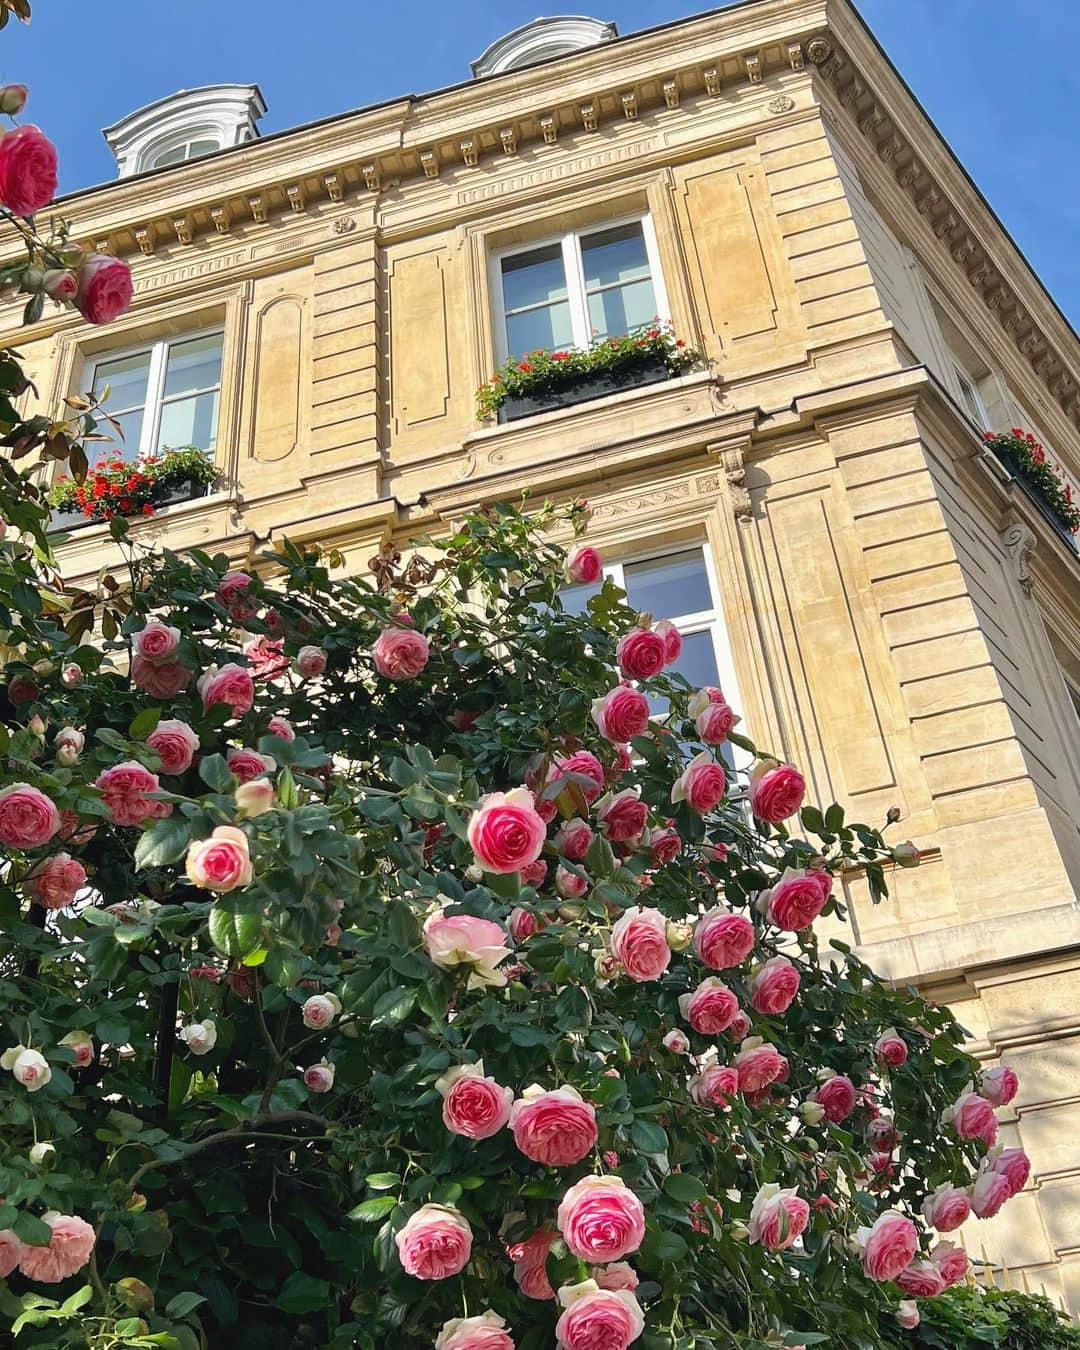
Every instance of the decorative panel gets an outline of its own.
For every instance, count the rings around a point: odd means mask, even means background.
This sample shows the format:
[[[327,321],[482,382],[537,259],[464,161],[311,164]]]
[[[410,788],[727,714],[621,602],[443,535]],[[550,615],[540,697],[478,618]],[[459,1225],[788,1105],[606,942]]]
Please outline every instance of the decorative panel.
[[[303,359],[303,304],[296,296],[283,296],[269,302],[258,315],[256,326],[255,382],[253,392],[252,453],[259,461],[272,462],[285,458],[297,448],[300,439]]]
[[[446,416],[450,397],[450,364],[445,275],[446,249],[441,247],[430,251],[393,259],[388,277],[391,339],[390,368],[390,389],[393,421],[396,435],[423,422]]]

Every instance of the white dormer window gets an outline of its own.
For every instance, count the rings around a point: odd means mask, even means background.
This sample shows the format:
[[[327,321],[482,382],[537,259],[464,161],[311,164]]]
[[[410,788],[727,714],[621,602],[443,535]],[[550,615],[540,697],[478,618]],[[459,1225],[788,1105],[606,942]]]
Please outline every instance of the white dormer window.
[[[242,144],[258,136],[257,122],[266,112],[265,102],[257,85],[223,84],[182,91],[158,100],[130,114],[105,130],[103,134],[116,157],[121,177],[180,164],[223,149]]]
[[[188,161],[219,150],[221,146],[219,140],[207,138],[184,141],[181,145],[165,150],[156,155],[150,167],[157,168]]]
[[[493,42],[471,65],[474,78],[481,78],[532,65],[543,60],[596,46],[619,36],[616,24],[580,15],[564,15],[537,19],[516,29]]]

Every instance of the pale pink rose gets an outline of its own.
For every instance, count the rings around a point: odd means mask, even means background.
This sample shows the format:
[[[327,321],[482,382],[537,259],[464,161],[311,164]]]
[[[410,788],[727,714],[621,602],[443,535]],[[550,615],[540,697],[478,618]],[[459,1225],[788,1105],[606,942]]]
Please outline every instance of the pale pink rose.
[[[136,653],[132,659],[130,671],[132,683],[139,689],[157,699],[172,699],[184,689],[190,681],[192,672],[180,662],[170,662],[157,665],[147,661]]]
[[[180,720],[167,720],[159,721],[155,729],[146,737],[146,744],[158,754],[161,760],[161,770],[164,774],[175,776],[184,773],[191,765],[200,745],[198,736],[188,724]]]
[[[749,1035],[751,1028],[751,1018],[741,1009],[728,1028],[728,1032],[732,1040],[737,1043],[743,1042]]]
[[[611,842],[628,842],[640,836],[646,826],[648,812],[646,804],[640,799],[637,789],[628,788],[616,794],[607,793],[599,801],[596,808],[599,827]]]
[[[722,905],[710,910],[697,921],[694,934],[694,950],[705,965],[714,970],[726,969],[739,964],[752,952],[755,944],[755,930],[752,921],[744,915],[734,913]]]
[[[894,1068],[900,1066],[906,1062],[909,1053],[907,1044],[894,1028],[889,1028],[879,1036],[874,1045],[875,1056],[880,1063]]]
[[[711,1064],[707,1066],[690,1081],[689,1089],[692,1100],[700,1106],[712,1105],[724,1109],[729,1105],[730,1099],[740,1089],[740,1074],[736,1067]]]
[[[512,1088],[502,1086],[494,1079],[485,1075],[481,1061],[476,1064],[453,1066],[434,1085],[443,1097],[442,1121],[450,1132],[476,1140],[489,1138],[500,1131],[508,1123],[513,1102]]]
[[[520,877],[522,885],[530,885],[536,887],[542,886],[546,879],[548,869],[547,864],[541,857],[525,865],[520,869]]]
[[[714,1035],[728,1029],[739,1010],[737,997],[719,978],[711,976],[705,979],[691,992],[679,997],[680,1012],[695,1030],[704,1035]]]
[[[571,871],[560,864],[556,869],[555,886],[557,893],[562,897],[568,899],[578,898],[584,894],[589,886],[588,876]]]
[[[468,988],[500,987],[506,984],[506,976],[495,968],[511,953],[505,944],[508,935],[499,924],[466,914],[449,915],[437,910],[429,916],[423,927],[423,944],[428,955],[435,965],[447,969],[462,965],[470,968]]]
[[[892,1118],[885,1114],[871,1120],[867,1126],[867,1136],[873,1147],[879,1150],[888,1151],[896,1147],[900,1137]]]
[[[87,1067],[94,1061],[95,1051],[93,1039],[88,1033],[82,1030],[74,1030],[62,1037],[58,1043],[70,1049],[73,1055],[72,1066],[78,1069]]]
[[[59,811],[53,801],[37,788],[22,782],[12,784],[0,791],[0,843],[10,848],[31,849],[47,843],[60,829],[61,820]]]
[[[1000,1107],[1009,1103],[1015,1098],[1018,1088],[1018,1079],[1016,1074],[1009,1066],[1001,1066],[983,1071],[978,1075],[978,1091],[995,1107]]]
[[[68,689],[77,687],[81,684],[83,677],[83,673],[81,667],[74,663],[70,663],[63,668],[60,679],[63,687]]]
[[[52,1230],[52,1236],[48,1247],[24,1246],[19,1263],[20,1272],[31,1280],[48,1283],[56,1283],[68,1278],[84,1268],[88,1262],[95,1243],[95,1234],[92,1226],[79,1217],[49,1212],[42,1217]]]
[[[75,303],[84,318],[91,324],[105,324],[114,321],[129,309],[133,294],[133,283],[129,265],[122,259],[92,252],[79,268],[79,288]]]
[[[567,756],[557,758],[553,763],[549,777],[549,781],[573,775],[574,785],[581,793],[587,803],[591,804],[597,800],[604,788],[605,782],[605,771],[599,760],[591,752],[582,750]]]
[[[188,847],[185,866],[188,879],[197,887],[223,893],[249,885],[254,875],[247,836],[238,828],[231,826],[217,826],[207,840],[191,842]]]
[[[989,1169],[980,1172],[972,1188],[971,1195],[971,1209],[975,1216],[981,1219],[994,1217],[1013,1194],[1008,1178],[1000,1173]]]
[[[38,1050],[19,1045],[4,1052],[0,1059],[0,1067],[11,1072],[16,1081],[26,1088],[28,1092],[36,1092],[48,1084],[52,1076],[52,1070],[45,1058]]]
[[[664,638],[652,630],[638,627],[630,630],[619,640],[616,650],[616,658],[623,676],[637,680],[649,679],[663,671],[666,658]]]
[[[627,744],[615,744],[613,748],[615,755],[615,761],[607,775],[608,780],[618,779],[619,775],[630,771],[633,765],[632,751]]]
[[[205,711],[214,705],[224,704],[229,706],[234,717],[242,716],[251,710],[254,700],[254,684],[250,671],[234,663],[227,663],[220,667],[212,666],[199,678],[197,685]]]
[[[515,1343],[506,1329],[506,1321],[491,1310],[472,1317],[451,1319],[445,1323],[435,1343],[435,1350],[515,1350]]]
[[[158,666],[171,663],[174,659],[181,637],[180,630],[155,618],[148,621],[147,626],[131,635],[133,653],[152,665]]]
[[[930,1258],[940,1273],[947,1288],[955,1284],[966,1277],[970,1262],[965,1251],[952,1242],[946,1241],[937,1243],[930,1253]]]
[[[662,865],[673,861],[682,849],[682,838],[675,829],[668,827],[658,828],[647,830],[644,838],[652,862],[657,865]]]
[[[993,1163],[993,1170],[1006,1178],[1009,1185],[1011,1195],[1018,1193],[1026,1184],[1030,1175],[1031,1167],[1030,1159],[1022,1149],[1018,1148],[1004,1149]]]
[[[238,818],[243,819],[256,817],[271,809],[275,799],[275,789],[273,783],[266,779],[255,779],[247,783],[240,784],[235,790],[233,796]]]
[[[575,817],[564,822],[554,837],[553,844],[561,855],[572,861],[581,861],[586,856],[594,837],[592,829],[587,822]]]
[[[900,1300],[895,1314],[895,1318],[900,1327],[907,1330],[912,1330],[918,1326],[920,1321],[920,1314],[914,1299]]]
[[[301,1006],[302,1023],[311,1030],[324,1030],[332,1024],[336,1016],[340,1014],[342,1006],[340,1001],[334,994],[316,994],[308,997]]]
[[[640,982],[658,979],[670,965],[671,951],[667,938],[665,916],[657,909],[634,906],[627,909],[612,927],[610,943],[611,951],[631,979]]]
[[[779,764],[771,760],[762,760],[750,776],[749,797],[753,814],[762,821],[775,824],[792,817],[800,808],[805,795],[805,780],[796,768],[788,764]]]
[[[682,1055],[688,1054],[690,1050],[690,1042],[685,1032],[677,1028],[665,1034],[662,1041],[663,1046],[672,1053]]]
[[[665,664],[670,665],[677,661],[682,653],[683,643],[681,634],[676,626],[669,620],[664,619],[655,624],[654,631],[664,640],[665,654]]]
[[[14,117],[20,114],[25,106],[29,93],[28,86],[21,84],[14,83],[0,87],[0,112]]]
[[[818,1086],[810,1095],[809,1099],[821,1105],[824,1110],[825,1118],[833,1123],[839,1123],[846,1119],[854,1109],[856,1101],[856,1092],[851,1079],[844,1075],[834,1075]]]
[[[259,635],[245,645],[243,650],[253,677],[257,680],[267,680],[276,678],[289,668],[290,662],[284,654],[284,644],[282,639],[273,639],[266,635]]]
[[[645,1217],[642,1203],[620,1177],[589,1175],[580,1180],[565,1193],[557,1212],[557,1225],[570,1251],[580,1259],[593,1264],[606,1264],[637,1250],[645,1234]]]
[[[696,729],[701,740],[709,745],[716,745],[724,742],[739,719],[727,702],[712,702],[696,717]]]
[[[946,1183],[924,1199],[922,1210],[926,1223],[942,1232],[952,1232],[962,1226],[970,1216],[970,1200],[968,1191]]]
[[[426,1204],[413,1214],[394,1237],[401,1265],[407,1274],[423,1280],[442,1280],[457,1274],[469,1263],[472,1245],[472,1231],[466,1219],[455,1208],[436,1204]]]
[[[752,1038],[745,1042],[733,1062],[733,1067],[737,1070],[739,1089],[745,1093],[754,1093],[780,1079],[787,1069],[787,1061],[773,1046],[763,1042],[758,1038]]]
[[[309,1092],[320,1094],[328,1092],[332,1089],[335,1075],[335,1066],[323,1058],[319,1063],[309,1066],[302,1071],[302,1079]]]
[[[427,638],[416,630],[407,628],[388,628],[381,632],[372,649],[372,656],[376,671],[385,678],[402,681],[412,679],[422,672],[429,660],[430,650]]]
[[[822,911],[830,895],[833,877],[828,872],[809,869],[794,869],[788,868],[769,892],[766,912],[769,922],[782,930],[796,932],[810,926]]]
[[[980,1139],[988,1145],[992,1145],[996,1140],[998,1129],[998,1123],[992,1103],[978,1093],[966,1091],[945,1114],[946,1123],[951,1123],[958,1137],[962,1139]]]
[[[267,722],[267,733],[291,743],[296,740],[296,733],[288,719],[281,716],[274,716]]]
[[[703,815],[714,809],[722,801],[726,788],[726,776],[722,765],[707,751],[703,751],[692,759],[672,787],[670,800],[674,803],[685,801],[698,814]]]
[[[138,826],[150,820],[163,818],[172,814],[172,803],[155,799],[147,795],[162,790],[158,776],[137,761],[131,760],[115,765],[102,772],[95,781],[95,785],[100,791],[113,823],[119,826]]]
[[[53,144],[36,125],[27,124],[6,132],[0,140],[0,202],[16,216],[30,217],[51,202],[57,190],[57,153]]]
[[[592,585],[598,581],[602,574],[602,557],[596,549],[588,545],[576,544],[567,553],[564,565],[564,574],[567,580],[574,584]]]
[[[201,1021],[190,1022],[181,1027],[177,1033],[179,1038],[187,1047],[191,1053],[200,1056],[207,1054],[213,1049],[217,1041],[217,1030],[215,1021],[211,1018],[206,1018]]]
[[[241,785],[272,771],[277,767],[272,757],[264,755],[254,750],[243,748],[230,747],[226,752],[226,759],[229,770]]]
[[[540,931],[542,924],[540,917],[533,911],[522,907],[514,907],[507,918],[507,928],[511,936],[516,942],[520,942]]]
[[[44,861],[28,878],[26,888],[34,900],[48,910],[58,910],[71,904],[80,890],[85,886],[87,878],[85,867],[68,853],[60,852]]]
[[[300,649],[295,659],[295,665],[298,672],[304,679],[312,679],[320,677],[325,671],[327,658],[325,652],[321,647],[313,645],[306,645]]]
[[[946,1288],[946,1282],[937,1266],[930,1261],[918,1260],[912,1262],[895,1277],[895,1282],[904,1293],[916,1298],[936,1297]]]
[[[558,1234],[551,1230],[542,1228],[536,1230],[526,1239],[508,1247],[507,1252],[514,1265],[514,1276],[522,1294],[529,1298],[537,1300],[550,1300],[555,1298],[555,1292],[547,1278],[546,1269],[546,1260],[552,1244],[557,1240]]]
[[[750,1243],[758,1243],[771,1250],[782,1250],[791,1246],[806,1228],[810,1212],[808,1203],[798,1195],[795,1188],[783,1189],[773,1183],[761,1187],[753,1202],[748,1226]]]
[[[517,871],[539,857],[546,838],[545,824],[536,811],[534,797],[527,787],[519,787],[508,793],[496,792],[482,798],[479,808],[470,816],[467,833],[478,866],[491,873],[504,874]]]
[[[85,735],[76,728],[68,726],[61,729],[54,738],[54,744],[56,751],[57,762],[63,766],[70,767],[77,763],[85,745]]]
[[[800,984],[800,977],[796,968],[786,957],[776,956],[765,962],[752,976],[750,982],[751,1006],[759,1013],[773,1015],[780,1014],[787,1010],[797,994]]]
[[[593,701],[591,712],[592,719],[604,738],[615,743],[625,743],[647,731],[649,720],[649,707],[646,697],[641,691],[626,684],[620,684],[603,696]]]
[[[527,1158],[550,1166],[565,1167],[581,1161],[595,1146],[598,1135],[595,1107],[583,1100],[577,1090],[567,1085],[547,1091],[534,1083],[511,1106],[509,1120],[516,1146]]]
[[[627,1289],[613,1290],[600,1288],[594,1280],[587,1280],[575,1285],[562,1287],[559,1291],[559,1299],[564,1309],[555,1327],[558,1350],[624,1350],[641,1335],[645,1324],[643,1314],[633,1292]]]
[[[627,1262],[615,1262],[594,1271],[593,1277],[600,1288],[612,1291],[626,1290],[631,1292],[637,1288],[640,1282],[636,1272]]]
[[[911,1262],[918,1248],[918,1233],[913,1221],[897,1211],[891,1210],[879,1216],[872,1227],[859,1229],[857,1237],[861,1248],[864,1271],[870,1279],[880,1282],[894,1280]]]
[[[243,617],[252,617],[258,608],[253,603],[247,600],[247,594],[254,579],[247,573],[240,571],[231,571],[222,577],[215,592],[215,597],[223,606],[231,611],[238,610],[231,617],[240,617],[239,611],[244,610]]]
[[[24,1249],[23,1244],[13,1230],[0,1230],[0,1277],[5,1279],[15,1270],[19,1263]]]

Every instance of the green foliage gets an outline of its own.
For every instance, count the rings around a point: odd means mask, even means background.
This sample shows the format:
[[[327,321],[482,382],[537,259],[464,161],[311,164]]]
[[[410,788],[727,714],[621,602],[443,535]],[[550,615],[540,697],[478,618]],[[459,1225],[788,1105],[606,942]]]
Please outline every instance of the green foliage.
[[[194,446],[177,449],[164,449],[157,455],[129,463],[119,459],[99,459],[87,475],[78,479],[61,474],[55,478],[49,492],[49,504],[60,513],[79,513],[90,519],[109,520],[118,514],[129,515],[147,514],[146,509],[162,504],[171,490],[188,483],[204,488],[212,486],[218,476],[212,455]]]
[[[1044,448],[1031,433],[1025,433],[1018,427],[1007,433],[985,432],[984,439],[989,449],[1027,485],[1068,534],[1076,534],[1080,529],[1080,503],[1073,500],[1072,491],[1062,472],[1060,464],[1051,463]]]
[[[948,1290],[937,1298],[920,1302],[920,1323],[912,1333],[884,1328],[895,1344],[913,1350],[984,1350],[988,1345],[1003,1350],[1080,1350],[1080,1328],[1063,1314],[1045,1297],[977,1285],[961,1285]]]

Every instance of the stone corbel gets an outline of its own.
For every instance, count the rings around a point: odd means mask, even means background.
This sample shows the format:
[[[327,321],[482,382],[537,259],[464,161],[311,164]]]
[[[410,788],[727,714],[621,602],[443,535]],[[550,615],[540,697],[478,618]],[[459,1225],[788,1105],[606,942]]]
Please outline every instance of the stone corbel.
[[[1028,596],[1032,595],[1034,580],[1029,565],[1036,552],[1037,538],[1033,531],[1010,511],[1001,533],[1002,541],[1011,561],[1013,572],[1022,590]]]
[[[555,114],[549,114],[539,117],[539,125],[542,132],[545,143],[552,144],[556,142],[558,137],[558,122]]]
[[[702,69],[702,77],[706,92],[709,96],[715,96],[720,92],[721,82],[721,78],[718,66],[709,66]]]
[[[750,492],[746,485],[745,455],[750,446],[750,437],[745,436],[707,446],[709,455],[720,464],[726,484],[733,515],[738,522],[745,524],[753,519],[753,510]]]
[[[672,77],[662,81],[662,90],[666,106],[670,109],[676,109],[679,105],[679,85],[677,77]]]

